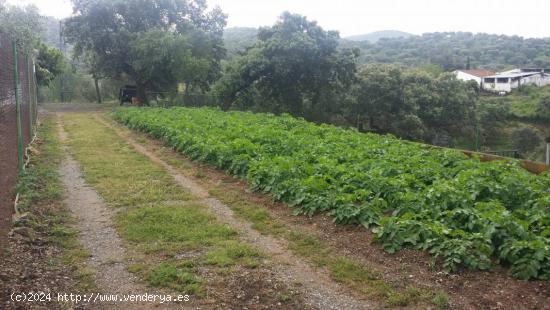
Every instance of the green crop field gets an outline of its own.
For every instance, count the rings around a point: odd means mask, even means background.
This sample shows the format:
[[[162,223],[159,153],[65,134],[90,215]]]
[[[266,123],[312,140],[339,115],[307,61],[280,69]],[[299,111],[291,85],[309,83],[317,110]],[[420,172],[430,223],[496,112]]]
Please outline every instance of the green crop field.
[[[458,151],[432,148],[425,145],[403,141],[390,136],[361,133],[328,125],[317,125],[285,115],[279,116],[241,112],[224,112],[213,109],[174,108],[170,109],[150,108],[146,109],[124,108],[114,112],[115,119],[131,128],[144,131],[192,159],[209,163],[247,181],[254,190],[268,192],[275,198],[290,205],[296,213],[309,215],[325,211],[338,223],[356,223],[372,229],[385,250],[391,253],[405,247],[422,249],[435,256],[445,269],[451,271],[461,266],[473,269],[487,269],[497,262],[509,266],[511,275],[523,279],[550,279],[550,176],[529,174],[514,162],[482,162],[466,157]]]

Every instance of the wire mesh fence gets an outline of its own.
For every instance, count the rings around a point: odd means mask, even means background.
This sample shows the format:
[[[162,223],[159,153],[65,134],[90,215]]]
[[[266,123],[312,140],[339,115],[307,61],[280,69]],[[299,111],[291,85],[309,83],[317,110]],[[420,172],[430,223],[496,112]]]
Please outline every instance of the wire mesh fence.
[[[0,220],[0,235],[5,236],[4,231],[9,225],[13,208],[13,190],[18,174],[24,170],[25,148],[31,141],[33,136],[37,113],[36,79],[34,62],[31,56],[20,48],[16,42],[7,37],[0,35]]]

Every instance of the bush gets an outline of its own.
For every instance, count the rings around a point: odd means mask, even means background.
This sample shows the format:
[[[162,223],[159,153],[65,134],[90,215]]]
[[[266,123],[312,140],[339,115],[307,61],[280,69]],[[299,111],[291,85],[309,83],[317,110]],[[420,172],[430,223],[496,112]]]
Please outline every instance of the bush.
[[[520,127],[522,128],[515,129],[511,132],[510,137],[511,142],[513,147],[518,150],[521,154],[525,154],[534,150],[537,146],[541,144],[542,141],[536,130],[531,127]]]
[[[524,96],[530,96],[536,94],[538,90],[538,86],[532,85],[522,85],[522,86],[518,88],[518,93]]]
[[[549,119],[550,119],[550,94],[548,94],[541,97],[538,103],[537,110],[537,115],[542,118]]]

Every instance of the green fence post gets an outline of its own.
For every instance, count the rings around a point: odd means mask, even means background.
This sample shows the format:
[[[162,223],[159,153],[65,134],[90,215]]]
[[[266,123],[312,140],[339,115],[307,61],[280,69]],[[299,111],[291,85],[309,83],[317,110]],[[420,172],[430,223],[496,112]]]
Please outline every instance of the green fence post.
[[[14,72],[14,77],[16,112],[17,139],[18,161],[18,170],[20,173],[24,170],[23,137],[22,133],[21,114],[21,110],[19,94],[19,74],[18,70],[17,47],[16,42],[12,41],[13,60]]]
[[[34,100],[34,114],[35,120],[34,118],[35,125],[37,124],[38,110],[38,87],[36,79],[36,65],[33,59],[32,64],[32,76],[33,80]]]
[[[29,115],[29,139],[32,139],[33,135],[33,121],[34,123],[33,110],[31,84],[31,77],[30,70],[28,52],[25,56],[27,81],[28,89],[27,102]]]

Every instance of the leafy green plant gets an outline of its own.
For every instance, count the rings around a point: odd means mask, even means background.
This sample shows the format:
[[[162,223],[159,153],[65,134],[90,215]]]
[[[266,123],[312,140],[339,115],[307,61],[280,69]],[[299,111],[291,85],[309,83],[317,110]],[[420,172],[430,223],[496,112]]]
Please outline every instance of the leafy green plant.
[[[376,238],[390,254],[406,246],[429,251],[446,271],[453,271],[460,267],[475,269],[488,269],[496,259],[508,265],[513,276],[524,279],[547,279],[550,275],[550,214],[550,175],[533,175],[523,169],[514,161],[481,162],[477,159],[470,159],[458,151],[431,148],[421,144],[403,141],[389,135],[365,134],[328,125],[317,125],[285,115],[257,114],[246,112],[224,112],[215,109],[201,108],[143,109],[127,108],[114,111],[114,118],[131,128],[145,132],[169,146],[193,159],[209,163],[247,181],[253,190],[269,193],[276,199],[290,205],[296,214],[310,215],[326,211],[336,222],[358,224],[374,230]]]

